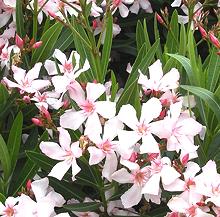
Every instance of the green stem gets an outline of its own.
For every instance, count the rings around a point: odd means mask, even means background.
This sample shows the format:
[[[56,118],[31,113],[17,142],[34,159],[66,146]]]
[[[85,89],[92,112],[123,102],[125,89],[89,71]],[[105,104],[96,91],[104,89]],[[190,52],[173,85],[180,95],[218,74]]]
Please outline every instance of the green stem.
[[[34,0],[34,4],[33,19],[33,35],[32,36],[35,40],[35,42],[37,38],[37,34],[38,22],[37,18],[38,16],[38,1],[36,0]]]

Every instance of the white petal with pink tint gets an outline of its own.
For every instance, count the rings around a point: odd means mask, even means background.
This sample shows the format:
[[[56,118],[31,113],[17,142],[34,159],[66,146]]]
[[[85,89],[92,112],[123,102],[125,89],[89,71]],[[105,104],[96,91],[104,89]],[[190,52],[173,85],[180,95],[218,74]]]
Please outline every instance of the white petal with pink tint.
[[[66,111],[62,116],[61,114],[60,121],[60,125],[64,128],[66,128],[76,130],[80,127],[85,120],[86,120],[87,116],[83,111],[77,111],[70,110]]]
[[[89,165],[92,165],[97,164],[102,161],[105,157],[105,155],[102,150],[97,148],[93,146],[89,146],[91,147],[88,147],[88,149],[90,156],[89,161]]]
[[[154,195],[158,195],[160,187],[159,188],[160,178],[160,173],[155,173],[157,174],[152,175],[148,181],[147,182],[142,189],[142,194],[146,194],[145,193]]]
[[[132,106],[129,104],[125,105],[123,105],[120,109],[118,116],[119,120],[123,122],[125,124],[130,128],[134,130],[137,128],[138,123],[139,123],[136,115],[136,111],[133,106]]]
[[[116,181],[123,184],[126,183],[133,183],[133,176],[124,168],[121,169],[117,171],[112,174],[111,178]]]
[[[57,178],[59,180],[61,180],[65,174],[69,169],[71,166],[71,161],[65,160],[66,161],[62,161],[58,163],[53,167],[51,171],[48,175],[49,176],[51,176]]]
[[[66,153],[57,143],[53,142],[41,142],[40,144],[40,148],[43,153],[49,157],[56,160],[64,160],[64,157]]]
[[[98,84],[92,83],[87,83],[86,89],[87,97],[88,100],[93,102],[97,100],[105,91],[105,89],[104,85],[103,85],[99,83]]]
[[[99,101],[95,103],[96,111],[96,112],[102,116],[102,117],[107,118],[109,119],[114,117],[116,112],[116,104],[115,102],[105,101]]]
[[[126,191],[121,197],[121,199],[122,203],[125,208],[129,208],[138,204],[140,201],[142,197],[141,188],[141,186],[137,185],[134,184],[131,188]]]

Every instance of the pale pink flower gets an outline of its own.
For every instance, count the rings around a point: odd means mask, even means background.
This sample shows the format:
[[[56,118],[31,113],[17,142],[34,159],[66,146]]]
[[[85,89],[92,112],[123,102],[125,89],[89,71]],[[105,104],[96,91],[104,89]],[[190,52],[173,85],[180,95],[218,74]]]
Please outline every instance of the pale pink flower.
[[[118,162],[117,157],[115,152],[117,149],[118,142],[113,140],[117,135],[118,128],[119,129],[123,129],[123,125],[117,118],[116,116],[105,123],[103,136],[102,137],[98,134],[97,136],[95,133],[88,137],[95,143],[96,146],[92,146],[88,147],[88,150],[90,154],[89,163],[91,165],[97,164],[100,163],[105,157],[105,163],[102,170],[102,176],[106,178],[110,181],[111,181],[111,177],[112,173],[116,171]]]
[[[209,208],[207,207],[200,207],[195,203],[191,203],[186,199],[188,198],[177,197],[179,196],[174,196],[169,200],[168,204],[167,204],[171,211],[183,214],[185,214],[186,217],[213,217],[215,216],[206,212],[209,212]]]
[[[118,8],[119,10],[119,12],[121,16],[122,17],[124,18],[128,16],[129,12],[129,10],[125,4],[131,4],[135,1],[133,0],[113,0],[112,7],[114,9],[113,14]]]
[[[157,122],[154,123],[154,127],[152,129],[153,133],[157,135],[158,137],[167,139],[167,150],[170,151],[174,151],[179,152],[181,149],[184,153],[184,155],[190,153],[195,153],[198,147],[194,145],[194,136],[198,134],[199,134],[202,129],[202,125],[200,124],[191,117],[186,113],[181,113],[182,103],[181,101],[174,104],[171,104],[170,109],[169,113],[168,111],[168,116],[164,118],[164,120]]]
[[[167,157],[160,158],[160,155],[158,158],[152,161],[151,160],[151,164],[149,168],[150,174],[149,180],[146,183],[142,190],[142,193],[145,194],[158,195],[160,192],[160,178],[163,185],[169,185],[176,181],[175,180],[181,176],[171,165],[170,159]]]
[[[153,136],[151,130],[151,122],[160,115],[161,109],[162,111],[162,106],[158,98],[152,98],[145,103],[143,103],[142,108],[140,120],[138,122],[135,109],[130,105],[123,105],[120,110],[118,116],[119,120],[120,120],[131,129],[132,129],[132,131],[120,130],[118,133],[119,140],[122,147],[124,147],[124,151],[131,154],[129,150],[132,150],[132,147],[141,139],[142,139],[142,143],[140,147],[140,152],[143,153],[159,153],[159,147],[157,142]],[[122,155],[123,157],[123,152]]]
[[[17,212],[16,209],[18,201],[19,201],[19,197],[16,198],[12,197],[8,197],[5,202],[3,206],[3,204],[4,203],[0,202],[0,216],[5,217],[15,217]]]
[[[141,8],[147,12],[148,13],[152,13],[153,11],[150,3],[149,0],[134,0],[134,3],[133,4],[129,9],[132,13],[137,14],[138,14],[140,8]]]
[[[105,118],[109,119],[114,117],[116,112],[116,104],[115,102],[105,101],[97,101],[98,98],[104,93],[105,93],[105,86],[99,83],[98,84],[92,83],[87,83],[86,90],[86,98],[84,91],[81,89],[78,90],[71,95],[71,97],[77,104],[80,108],[81,110],[77,111],[73,110],[69,110],[64,113],[60,118],[60,124],[62,127],[71,129],[75,130],[77,129],[86,121],[84,134],[87,135],[91,135],[95,133],[100,134],[102,131],[101,122],[100,124],[99,115],[100,115]]]
[[[19,199],[19,203],[17,207],[17,213],[16,217],[51,217],[56,215],[55,211],[54,213],[54,208],[57,207],[62,207],[62,206],[65,202],[64,198],[60,194],[56,192],[49,186],[49,182],[48,178],[42,178],[44,179],[37,180],[31,183],[31,188],[34,194],[36,201],[32,200],[28,195],[22,194]]]
[[[144,91],[150,90],[155,91],[160,91],[165,92],[169,90],[175,89],[179,86],[179,82],[178,81],[180,76],[178,70],[174,68],[172,68],[169,72],[164,75],[163,74],[162,67],[162,63],[159,61],[161,60],[158,60],[150,66],[149,69],[150,78],[148,80],[148,77],[140,72],[140,76],[138,80],[138,83],[141,84]]]
[[[39,76],[40,69],[42,65],[42,63],[36,63],[34,67],[26,73],[26,70],[23,69],[13,65],[12,67],[13,75],[14,79],[17,83],[11,81],[5,77],[3,79],[8,86],[8,87],[13,88],[19,88],[21,93],[27,92],[28,93],[34,93],[50,85],[50,81],[49,80],[45,80],[37,79]]]
[[[119,170],[112,174],[112,179],[118,182],[123,184],[127,183],[131,183],[133,184],[131,188],[130,188],[121,196],[121,200],[123,205],[125,208],[129,208],[139,203],[142,197],[142,190],[144,187],[149,178],[150,174],[149,168],[147,167],[140,168],[138,164],[136,164],[136,167],[129,168],[131,171],[131,173],[128,172],[127,169],[123,168]]]
[[[216,164],[214,161],[210,160],[209,160],[206,165],[202,168],[202,173],[196,177],[195,176],[196,190],[197,192],[207,197],[206,201],[204,202],[210,202],[214,203],[217,207],[220,207],[220,174],[218,174]]]
[[[54,166],[49,174],[49,175],[58,179],[61,180],[70,167],[72,168],[72,178],[73,182],[75,179],[75,175],[79,173],[81,169],[77,164],[76,159],[82,156],[82,151],[79,146],[79,142],[77,142],[71,143],[71,139],[69,134],[68,131],[60,127],[58,128],[59,134],[59,141],[60,145],[54,142],[41,142],[40,144],[40,148],[43,153],[49,157],[53,159],[61,161]]]
[[[87,0],[86,3],[89,4],[91,3],[91,10],[90,15],[96,18],[97,17],[101,16],[102,12],[103,14],[103,9],[96,4],[96,0]]]

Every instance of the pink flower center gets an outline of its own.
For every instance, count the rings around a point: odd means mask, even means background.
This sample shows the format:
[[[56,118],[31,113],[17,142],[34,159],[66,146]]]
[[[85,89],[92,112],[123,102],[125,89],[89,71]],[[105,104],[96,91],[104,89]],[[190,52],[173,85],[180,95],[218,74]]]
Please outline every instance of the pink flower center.
[[[21,81],[23,87],[30,87],[31,86],[29,81],[28,78],[25,79]]]
[[[194,217],[196,214],[196,208],[198,207],[194,206],[191,206],[188,210],[189,215],[190,217]]]
[[[148,130],[148,127],[143,123],[141,124],[137,127],[138,134],[139,133],[141,135],[146,135]]]
[[[66,60],[64,65],[65,66],[63,66],[65,71],[67,72],[71,72],[73,70],[73,66],[71,62],[69,64]]]
[[[163,165],[161,161],[159,160],[153,160],[155,161],[151,161],[151,171],[153,174],[161,172],[161,171],[163,167]]]
[[[8,206],[4,211],[5,215],[8,217],[12,217],[14,214],[14,209],[12,207]]]
[[[95,105],[91,102],[88,100],[87,100],[81,105],[79,106],[87,113],[92,113],[95,109]]]
[[[134,178],[134,183],[139,185],[141,186],[147,182],[149,178],[148,173],[144,172],[139,170],[140,171],[137,171],[133,174]]]
[[[104,151],[102,152],[108,153],[112,151],[112,146],[113,146],[107,139],[105,142],[101,144],[101,149]]]
[[[196,185],[194,181],[192,179],[188,179],[186,182],[186,189],[188,189],[189,190],[191,186],[195,186]]]

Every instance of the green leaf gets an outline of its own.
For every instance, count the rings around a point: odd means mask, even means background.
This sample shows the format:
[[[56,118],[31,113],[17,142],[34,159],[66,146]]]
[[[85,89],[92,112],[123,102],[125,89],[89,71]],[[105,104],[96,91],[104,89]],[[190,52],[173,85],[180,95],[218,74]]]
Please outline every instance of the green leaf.
[[[15,12],[16,18],[16,31],[18,35],[22,38],[25,36],[24,23],[24,19],[23,17],[24,15],[22,7],[23,2],[21,0],[17,0],[16,3],[16,14]]]
[[[60,181],[55,178],[51,177],[49,177],[50,182],[50,186],[54,188],[56,192],[60,193],[60,194],[66,198],[71,199],[73,198],[79,200],[79,201],[83,201],[83,200],[86,196],[87,195],[80,190],[81,186],[74,184],[76,183],[71,183],[64,181],[65,180]]]
[[[64,207],[64,208],[70,211],[79,212],[85,212],[97,210],[102,204],[103,203],[97,202],[87,202],[85,203],[79,203],[67,205],[62,206]]]
[[[219,81],[220,77],[220,56],[216,54],[216,50],[217,49],[213,48],[210,59],[207,71],[208,79],[207,78],[207,83],[206,88],[213,92],[214,92],[218,86],[217,85]]]
[[[206,103],[207,107],[209,107],[215,114],[219,122],[220,120],[220,103],[218,99],[216,98],[212,92],[203,88],[194,86],[182,85],[181,84],[181,88],[185,89],[185,90],[189,91],[194,94],[200,98]]]
[[[73,42],[74,41],[74,37],[71,30],[67,28],[65,28],[65,30],[61,33],[59,38],[54,46],[55,48],[60,50],[63,51],[69,47]]]
[[[7,181],[9,178],[11,174],[11,161],[7,146],[6,145],[4,140],[1,134],[0,135],[0,162],[1,160],[2,167],[4,174],[4,181]]]
[[[111,50],[113,33],[113,18],[110,12],[108,15],[108,17],[106,23],[106,30],[104,43],[102,51],[101,64],[102,62],[102,75],[100,77],[102,78],[100,82],[104,82],[107,71]]]
[[[139,52],[143,44],[145,43],[143,35],[144,31],[142,24],[140,20],[138,20],[136,28],[136,41],[137,51]]]
[[[6,198],[1,192],[0,194],[0,202],[4,203],[5,202]]]
[[[32,65],[33,65],[38,62],[42,62],[45,61],[50,55],[52,51],[53,53],[54,48],[54,44],[55,45],[63,27],[63,25],[59,22],[57,22],[46,31],[42,36],[40,40],[41,41],[43,42],[42,46],[35,50],[33,53],[31,63],[32,61]]]
[[[14,121],[10,130],[10,131],[8,139],[7,144],[8,149],[11,160],[11,171],[13,171],[16,165],[17,160],[19,152],[21,141],[22,132],[23,120],[23,116],[21,112],[19,112]]]
[[[169,25],[167,37],[166,44],[167,51],[170,53],[176,53],[178,51],[179,45],[178,41],[179,35],[179,31],[178,16],[178,12],[175,10],[172,15],[170,24]]]
[[[201,86],[201,83],[202,77],[200,77],[200,72],[198,66],[198,60],[196,54],[195,46],[195,42],[193,34],[193,33],[190,29],[188,36],[188,54],[190,61],[192,71],[193,83],[190,83],[197,86]]]
[[[180,62],[184,68],[188,76],[190,83],[191,84],[193,85],[194,83],[193,76],[193,72],[191,67],[190,60],[187,58],[181,55],[175,54],[166,54],[174,58]]]

